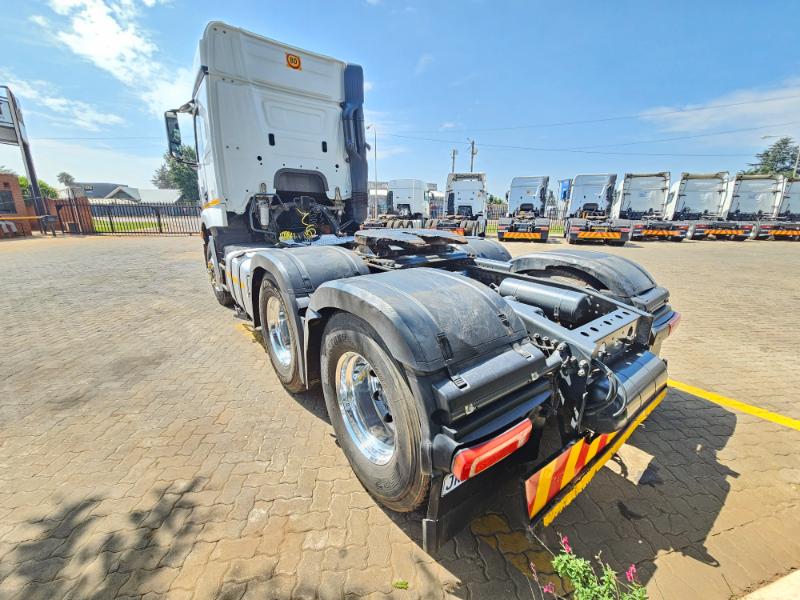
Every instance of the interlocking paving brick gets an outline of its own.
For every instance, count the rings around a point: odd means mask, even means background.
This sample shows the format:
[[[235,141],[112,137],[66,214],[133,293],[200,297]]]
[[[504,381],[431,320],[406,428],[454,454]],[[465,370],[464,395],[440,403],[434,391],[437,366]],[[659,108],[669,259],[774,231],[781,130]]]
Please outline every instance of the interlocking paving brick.
[[[515,484],[501,491],[496,511],[478,518],[433,558],[421,551],[419,517],[385,512],[365,493],[336,444],[319,390],[293,396],[283,391],[259,343],[216,303],[207,287],[198,238],[94,238],[23,239],[0,243],[0,329],[4,332],[0,377],[0,598],[120,597],[219,598],[530,598],[530,563],[534,564],[542,582],[554,580],[547,552],[528,535],[511,509]],[[634,562],[652,598],[736,597],[800,566],[800,470],[795,462],[800,446],[798,433],[673,390],[629,443],[654,457],[637,485],[605,468],[542,537],[554,549],[558,532],[569,535],[575,549],[589,558],[598,552],[620,570]],[[796,332],[785,316],[795,314],[800,282],[796,273],[800,244],[686,242],[599,249],[638,260],[671,292],[673,304],[684,314],[680,329],[664,346],[673,378],[799,419]],[[513,255],[564,246],[507,244]],[[408,581],[409,590],[392,589],[394,580]]]

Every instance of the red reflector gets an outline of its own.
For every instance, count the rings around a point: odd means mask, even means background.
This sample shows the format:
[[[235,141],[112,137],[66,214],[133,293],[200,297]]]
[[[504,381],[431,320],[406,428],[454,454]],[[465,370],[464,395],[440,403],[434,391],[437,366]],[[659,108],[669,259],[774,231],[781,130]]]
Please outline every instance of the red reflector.
[[[670,334],[676,330],[680,323],[681,319],[681,314],[676,311],[668,322]]]
[[[630,228],[621,228],[620,231],[624,233],[626,232],[630,232]]]
[[[579,232],[580,230],[580,228],[578,227],[570,227],[570,232]]]
[[[532,430],[532,423],[529,418],[523,421],[492,439],[478,445],[459,450],[455,455],[452,465],[452,474],[460,481],[464,481],[476,475],[505,458],[524,445],[529,440]]]

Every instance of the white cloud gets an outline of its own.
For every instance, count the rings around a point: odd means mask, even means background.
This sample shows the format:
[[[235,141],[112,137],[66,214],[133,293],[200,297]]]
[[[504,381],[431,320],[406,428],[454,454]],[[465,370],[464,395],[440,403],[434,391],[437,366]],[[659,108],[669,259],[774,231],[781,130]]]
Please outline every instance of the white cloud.
[[[116,182],[133,186],[149,188],[153,187],[150,179],[154,171],[162,162],[158,153],[153,153],[153,157],[145,157],[110,148],[91,147],[76,143],[53,140],[32,140],[32,151],[38,177],[53,185],[58,185],[56,177],[59,172],[66,171],[70,173],[79,181],[99,181]],[[18,147],[0,145],[0,164],[12,169],[21,174],[25,172]]]
[[[46,110],[38,113],[55,122],[91,131],[98,131],[108,126],[124,124],[124,119],[114,114],[99,111],[95,106],[79,100],[69,99],[55,94],[59,91],[50,83],[39,80],[23,80],[16,77],[10,71],[0,70],[0,79],[7,83],[14,94],[25,101],[25,106],[32,105]],[[25,111],[23,105],[23,114],[31,111]]]
[[[59,18],[53,22],[41,16],[34,16],[31,20],[45,30],[47,34],[78,56],[103,70],[128,87],[143,100],[150,112],[157,115],[184,102],[190,93],[192,81],[191,72],[187,68],[171,69],[157,59],[158,47],[138,22],[141,7],[152,8],[159,0],[121,0],[117,2],[106,2],[102,0],[50,0],[49,4]]]
[[[454,129],[458,129],[463,127],[461,123],[451,122],[445,122],[440,125],[439,129],[440,131],[444,131]]]
[[[434,61],[434,57],[429,53],[423,53],[418,59],[414,71],[416,75],[420,75],[425,72],[428,68]]]
[[[365,80],[364,83],[364,92],[368,92],[374,89],[374,83],[371,81]]]
[[[777,86],[769,88],[736,90],[712,99],[704,103],[656,107],[643,112],[639,115],[643,120],[655,124],[662,130],[677,133],[699,133],[714,131],[760,128],[756,131],[741,132],[720,138],[709,135],[711,141],[723,139],[727,142],[762,144],[761,136],[767,134],[800,136],[800,79],[790,79]],[[772,132],[771,126],[780,125]]]

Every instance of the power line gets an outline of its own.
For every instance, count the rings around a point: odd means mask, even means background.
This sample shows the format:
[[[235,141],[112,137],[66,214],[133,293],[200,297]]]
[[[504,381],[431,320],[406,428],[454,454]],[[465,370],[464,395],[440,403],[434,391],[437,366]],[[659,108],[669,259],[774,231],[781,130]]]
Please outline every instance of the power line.
[[[800,94],[731,103],[709,105],[701,107],[680,109],[668,111],[662,111],[605,117],[589,119],[533,124],[486,128],[452,128],[448,131],[478,132],[503,131],[537,128],[543,128],[574,125],[608,122],[622,120],[654,118],[677,114],[681,114],[739,106],[772,102],[800,98]],[[417,131],[413,133],[428,133],[431,131]]]
[[[634,152],[609,152],[597,151],[575,148],[555,148],[523,146],[482,143],[482,146],[499,149],[536,151],[541,152],[561,152],[582,154],[599,155],[640,156],[698,157],[751,157],[751,154],[727,154],[705,153],[656,153]],[[457,144],[462,143],[457,141],[437,139],[386,133],[385,135],[398,138],[449,144]]]

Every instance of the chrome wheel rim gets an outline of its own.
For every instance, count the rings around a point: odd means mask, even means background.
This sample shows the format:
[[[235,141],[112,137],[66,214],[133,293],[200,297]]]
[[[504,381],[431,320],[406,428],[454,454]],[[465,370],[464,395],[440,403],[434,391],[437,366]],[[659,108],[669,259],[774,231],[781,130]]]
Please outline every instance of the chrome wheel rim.
[[[291,351],[291,338],[287,316],[280,299],[275,296],[270,296],[267,302],[266,313],[267,328],[269,343],[272,350],[273,354],[281,366],[288,367],[291,363],[292,358]]]
[[[346,352],[339,358],[336,369],[336,389],[338,405],[348,434],[356,447],[369,461],[377,465],[385,465],[390,461],[395,451],[396,443],[395,426],[382,385],[370,363],[362,356],[355,352]]]

